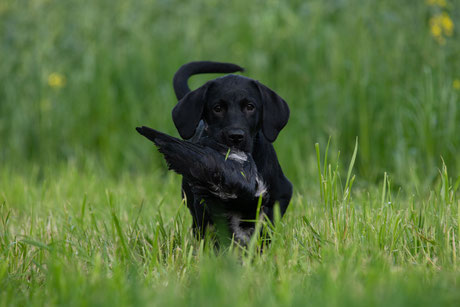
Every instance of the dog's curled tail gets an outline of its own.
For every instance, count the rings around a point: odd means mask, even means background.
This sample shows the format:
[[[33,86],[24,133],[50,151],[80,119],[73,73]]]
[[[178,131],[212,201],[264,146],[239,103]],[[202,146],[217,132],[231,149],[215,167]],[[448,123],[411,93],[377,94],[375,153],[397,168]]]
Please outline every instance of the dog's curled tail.
[[[190,76],[197,74],[214,73],[232,73],[245,70],[241,67],[235,64],[207,61],[197,61],[195,62],[190,62],[181,66],[174,76],[173,81],[173,85],[176,96],[178,100],[182,99],[190,90],[188,86],[187,82]]]

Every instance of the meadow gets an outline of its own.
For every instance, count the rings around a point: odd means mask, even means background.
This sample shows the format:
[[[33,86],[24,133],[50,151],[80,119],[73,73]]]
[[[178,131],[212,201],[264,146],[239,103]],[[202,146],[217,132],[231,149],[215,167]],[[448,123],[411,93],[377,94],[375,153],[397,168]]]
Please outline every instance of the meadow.
[[[251,306],[307,305],[318,306],[456,306],[460,304],[460,41],[460,2],[451,0],[401,1],[394,0],[272,1],[154,1],[0,0],[0,306],[125,306],[130,305]],[[271,239],[271,244],[265,247],[262,238],[254,237],[245,249],[233,244],[216,250],[212,234],[205,240],[195,240],[190,229],[191,218],[180,196],[180,177],[168,171],[159,153],[133,129],[143,124],[177,136],[170,114],[176,102],[172,88],[172,76],[181,64],[197,59],[233,62],[247,68],[244,74],[272,88],[290,104],[291,119],[274,144],[285,173],[294,185],[294,196],[285,216],[273,225],[263,221],[258,224]],[[191,78],[192,89],[218,75],[204,75]]]

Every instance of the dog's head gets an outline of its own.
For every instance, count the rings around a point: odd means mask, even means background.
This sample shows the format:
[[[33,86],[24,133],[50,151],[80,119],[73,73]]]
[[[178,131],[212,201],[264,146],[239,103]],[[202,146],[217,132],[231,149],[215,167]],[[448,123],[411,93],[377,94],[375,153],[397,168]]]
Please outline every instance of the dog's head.
[[[172,111],[173,120],[182,138],[187,139],[192,137],[200,120],[204,121],[206,134],[218,142],[234,148],[248,152],[252,152],[254,138],[261,129],[266,139],[271,142],[275,141],[279,133],[286,124],[289,118],[289,108],[286,102],[272,90],[255,80],[237,75],[229,75],[212,80],[195,90],[190,92],[181,99]]]

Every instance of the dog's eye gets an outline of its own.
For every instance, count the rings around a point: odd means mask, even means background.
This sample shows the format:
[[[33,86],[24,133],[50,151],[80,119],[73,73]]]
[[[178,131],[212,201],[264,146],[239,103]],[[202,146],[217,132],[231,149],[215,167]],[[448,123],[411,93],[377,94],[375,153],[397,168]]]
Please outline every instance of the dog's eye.
[[[248,103],[245,107],[247,111],[252,112],[250,111],[254,111],[255,107],[252,103]]]
[[[217,105],[213,107],[213,110],[215,113],[219,113],[223,112],[223,107],[221,105]]]

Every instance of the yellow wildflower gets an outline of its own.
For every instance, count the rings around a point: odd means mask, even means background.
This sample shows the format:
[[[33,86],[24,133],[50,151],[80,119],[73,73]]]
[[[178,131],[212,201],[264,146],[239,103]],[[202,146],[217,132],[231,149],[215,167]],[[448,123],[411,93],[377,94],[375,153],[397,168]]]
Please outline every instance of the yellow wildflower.
[[[455,79],[454,78],[453,83],[452,85],[455,90],[460,90],[460,79]]]
[[[51,73],[48,77],[48,85],[53,88],[61,88],[65,85],[66,81],[65,77],[61,74],[57,73]]]
[[[440,23],[441,23],[443,30],[444,28],[444,32],[447,36],[451,36],[453,32],[454,25],[452,20],[448,14],[444,12],[441,17]]]
[[[430,31],[432,35],[440,44],[444,44],[445,42],[445,37],[443,36],[452,36],[454,28],[454,24],[452,20],[449,15],[445,12],[438,14],[430,18],[429,23],[430,27]]]
[[[435,37],[440,37],[442,34],[442,30],[438,23],[433,23],[430,28],[431,34]]]

